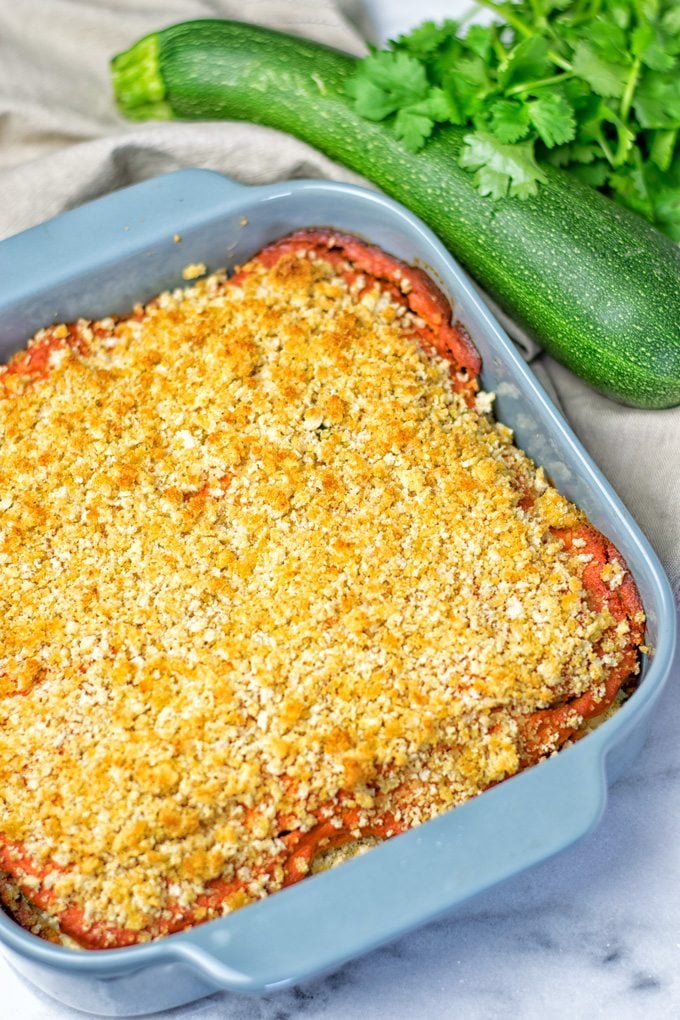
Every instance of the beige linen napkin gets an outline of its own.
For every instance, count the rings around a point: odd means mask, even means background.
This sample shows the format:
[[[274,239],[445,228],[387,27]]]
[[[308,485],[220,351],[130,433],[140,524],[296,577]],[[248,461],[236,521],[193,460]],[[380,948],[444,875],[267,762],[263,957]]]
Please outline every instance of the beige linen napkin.
[[[292,177],[329,177],[358,183],[362,180],[301,142],[265,128],[239,123],[161,123],[130,126],[113,110],[108,73],[109,58],[145,33],[178,21],[196,17],[242,18],[313,38],[357,54],[363,51],[361,0],[251,0],[248,5],[231,0],[6,0],[0,3],[0,237],[4,237],[111,190],[178,167],[193,165],[219,170],[249,184]],[[626,409],[602,397],[544,355],[504,316],[502,321],[562,407],[571,424],[653,542],[679,593],[680,587],[680,409],[651,412]]]

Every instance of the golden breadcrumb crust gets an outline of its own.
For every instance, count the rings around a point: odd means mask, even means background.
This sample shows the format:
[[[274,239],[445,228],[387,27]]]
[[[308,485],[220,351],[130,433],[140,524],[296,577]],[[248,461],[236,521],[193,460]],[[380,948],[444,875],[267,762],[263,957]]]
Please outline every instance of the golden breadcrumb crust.
[[[78,909],[81,925],[125,930],[132,942],[169,929],[172,917],[208,918],[275,891],[284,883],[285,837],[311,829],[341,802],[366,820],[389,809],[398,829],[421,823],[512,774],[521,766],[521,718],[599,684],[627,647],[629,624],[590,604],[581,576],[589,554],[566,546],[554,533],[585,521],[487,413],[489,397],[456,393],[448,361],[423,349],[416,339],[419,317],[370,279],[312,250],[285,253],[270,267],[256,259],[230,284],[221,273],[159,298],[123,321],[82,322],[38,334],[27,357],[0,375],[0,827],[4,843],[3,865],[26,893],[39,887],[52,915]],[[218,903],[204,898],[215,881],[233,883]],[[620,584],[624,569],[616,561],[605,566],[609,587]]]

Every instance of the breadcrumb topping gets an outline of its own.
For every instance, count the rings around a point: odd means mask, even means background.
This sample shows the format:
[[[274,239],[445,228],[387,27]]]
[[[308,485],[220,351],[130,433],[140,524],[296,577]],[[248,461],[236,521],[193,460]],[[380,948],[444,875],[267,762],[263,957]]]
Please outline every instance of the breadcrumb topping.
[[[173,906],[190,906],[215,879],[239,880],[242,891],[213,909],[221,913],[280,888],[284,832],[308,830],[342,798],[369,817],[387,806],[405,825],[419,824],[519,769],[518,718],[565,696],[584,693],[620,655],[627,638],[585,598],[578,548],[568,552],[551,531],[585,520],[513,444],[510,430],[492,420],[484,395],[473,408],[453,388],[448,361],[420,349],[415,315],[362,277],[349,281],[335,265],[312,252],[285,256],[271,269],[254,260],[232,285],[219,272],[187,289],[165,294],[124,321],[85,322],[38,333],[18,372],[10,366],[0,374],[0,771],[0,831],[46,869],[55,911],[77,902],[90,920],[144,933]],[[621,582],[616,565],[602,577],[611,588]]]

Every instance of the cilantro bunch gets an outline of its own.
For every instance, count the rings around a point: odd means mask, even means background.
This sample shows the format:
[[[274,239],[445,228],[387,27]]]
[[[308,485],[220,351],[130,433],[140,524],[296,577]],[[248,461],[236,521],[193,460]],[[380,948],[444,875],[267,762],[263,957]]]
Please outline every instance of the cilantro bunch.
[[[545,178],[541,162],[551,162],[641,214],[674,239],[680,241],[680,0],[479,0],[501,19],[485,26],[427,22],[360,61],[347,87],[357,113],[372,121],[388,121],[396,134],[412,152],[421,149],[439,125],[452,124],[469,128],[459,158],[460,165],[472,173],[480,192],[496,199],[508,195],[523,198],[535,193]]]

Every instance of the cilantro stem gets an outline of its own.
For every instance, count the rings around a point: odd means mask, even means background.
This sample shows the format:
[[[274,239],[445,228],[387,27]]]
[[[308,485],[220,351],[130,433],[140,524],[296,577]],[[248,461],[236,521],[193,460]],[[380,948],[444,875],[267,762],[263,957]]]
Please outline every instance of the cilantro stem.
[[[548,50],[548,56],[551,61],[566,72],[573,72],[572,64],[553,50]]]
[[[611,150],[605,137],[601,130],[597,130],[597,140],[611,166],[615,166],[616,162],[615,157]]]
[[[505,95],[510,96],[526,92],[530,92],[541,87],[558,83],[559,84],[574,77],[574,73],[570,71],[539,79],[519,84],[507,89]]]
[[[546,20],[540,2],[537,0],[528,0],[532,9],[534,23],[542,30],[546,25]]]
[[[494,32],[492,42],[495,54],[500,65],[507,58],[507,52],[498,36],[497,32]]]
[[[631,68],[622,97],[620,107],[620,115],[623,120],[626,120],[629,114],[635,89],[640,71],[641,61],[639,57],[636,57]]]
[[[497,3],[492,0],[476,0],[480,5],[488,8],[499,14],[504,20],[521,34],[528,38],[535,35],[534,30],[509,10],[506,5]]]
[[[511,26],[518,32],[528,38],[534,37],[538,34],[535,29],[528,25],[509,10],[508,5],[500,4],[493,1],[495,0],[475,0],[479,5],[489,8],[497,13]],[[572,65],[558,53],[554,50],[549,50],[547,55],[554,64],[566,71],[572,72]]]

